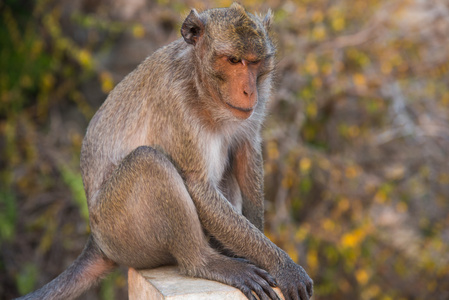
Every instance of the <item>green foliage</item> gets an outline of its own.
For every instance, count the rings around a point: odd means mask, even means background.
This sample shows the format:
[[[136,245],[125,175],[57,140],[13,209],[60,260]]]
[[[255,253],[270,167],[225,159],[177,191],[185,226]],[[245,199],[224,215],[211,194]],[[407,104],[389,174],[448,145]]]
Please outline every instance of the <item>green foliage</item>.
[[[24,295],[34,290],[35,288],[38,275],[38,270],[35,264],[26,264],[22,269],[20,273],[18,274],[16,278],[16,283],[18,288],[19,294]]]
[[[17,218],[17,212],[16,203],[13,195],[10,191],[6,190],[0,190],[0,242],[9,241],[14,238],[16,222]]]
[[[27,22],[24,24],[19,24],[10,7],[6,6],[3,11],[0,28],[0,35],[2,38],[2,46],[0,50],[0,63],[2,67],[0,70],[0,83],[1,97],[0,116],[9,118],[13,118],[24,109],[32,104],[31,100],[35,95],[39,100],[37,105],[41,107],[41,111],[45,110],[46,100],[48,93],[52,88],[54,83],[54,78],[50,72],[52,65],[52,60],[49,54],[44,51],[44,44],[32,22]]]
[[[62,177],[64,181],[68,186],[72,194],[74,200],[79,209],[82,216],[87,223],[89,220],[89,214],[84,189],[82,178],[80,173],[76,173],[72,171],[66,166],[60,164],[60,169]]]
[[[101,299],[107,300],[110,299],[115,299],[117,298],[116,293],[116,288],[119,287],[123,287],[127,285],[127,278],[122,273],[117,270],[107,276],[103,281],[101,285],[101,292],[100,290]]]

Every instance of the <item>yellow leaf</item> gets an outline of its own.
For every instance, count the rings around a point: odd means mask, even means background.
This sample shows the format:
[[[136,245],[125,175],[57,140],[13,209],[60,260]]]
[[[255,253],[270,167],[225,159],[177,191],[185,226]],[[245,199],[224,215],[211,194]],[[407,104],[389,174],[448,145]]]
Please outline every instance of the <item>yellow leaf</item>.
[[[108,93],[113,89],[114,85],[114,83],[111,74],[108,72],[103,72],[100,74],[101,86],[102,90],[104,93]]]
[[[387,199],[387,195],[385,191],[381,190],[380,190],[375,194],[374,199],[374,201],[381,204],[385,203]]]
[[[355,275],[357,280],[361,285],[365,285],[368,281],[369,279],[369,275],[367,271],[363,269],[360,269],[356,271]]]
[[[54,77],[51,73],[48,73],[43,76],[42,81],[43,89],[48,91],[49,90],[52,88],[55,82],[55,78]]]
[[[292,186],[294,182],[292,177],[287,174],[283,179],[281,184],[282,184],[283,187],[288,189],[288,188],[292,187]]]
[[[315,250],[309,250],[307,254],[307,264],[311,271],[312,272],[316,271],[318,266],[318,258],[317,251]]]
[[[141,24],[137,24],[133,26],[132,31],[133,36],[137,38],[143,38],[145,35],[145,31],[144,27]]]
[[[312,163],[310,159],[306,157],[305,157],[301,159],[299,165],[300,171],[303,173],[308,173],[309,169],[310,171],[311,163]]]
[[[444,105],[449,105],[449,92],[447,92],[444,94],[443,95],[441,99],[441,103]]]
[[[324,63],[321,68],[324,75],[329,76],[332,74],[333,69],[333,65],[329,63]],[[320,87],[322,86],[322,82],[320,79]]]
[[[324,40],[322,39],[326,38],[326,28],[322,25],[318,25],[320,26],[317,26],[313,29],[312,34],[313,39],[317,41]]]
[[[339,16],[333,19],[331,24],[333,29],[336,31],[340,31],[344,29],[345,27],[345,19],[341,16]]]
[[[341,212],[343,212],[347,210],[350,206],[349,200],[346,198],[342,198],[338,203],[338,210]]]
[[[31,51],[31,55],[35,57],[40,54],[41,54],[43,49],[44,45],[43,41],[39,40],[38,40],[33,43]]]
[[[93,64],[91,53],[85,49],[82,49],[78,54],[78,59],[81,65],[89,69],[92,68]]]
[[[300,242],[304,240],[307,236],[309,232],[309,230],[308,226],[301,226],[295,233],[295,241]]]
[[[312,75],[316,75],[318,72],[319,71],[315,56],[313,55],[308,55],[305,62],[305,70]]]
[[[323,229],[327,231],[333,231],[335,228],[335,223],[330,219],[325,219],[324,221],[323,219],[322,225]]]
[[[265,231],[264,234],[270,241],[274,241],[275,240],[274,237],[273,237],[271,232],[267,231]]]
[[[354,75],[353,74],[353,78],[354,84],[358,87],[365,87],[366,85],[366,79],[364,75],[359,73]]]
[[[294,245],[290,243],[285,246],[286,249],[285,249],[288,254],[294,262],[298,262],[298,252]]]
[[[358,176],[359,172],[358,168],[355,166],[350,166],[346,168],[345,173],[346,177],[349,178],[354,178]]]
[[[346,233],[342,238],[342,245],[346,248],[353,247],[357,244],[357,240],[356,236],[350,233]]]
[[[306,108],[306,113],[309,118],[314,119],[316,117],[318,109],[317,110],[317,106],[315,102],[312,102],[308,104]]]
[[[365,232],[363,231],[364,230],[360,228],[348,233],[344,234],[341,241],[343,247],[348,248],[353,248],[360,244],[364,238],[365,236]]]
[[[347,132],[349,137],[354,138],[358,136],[359,136],[360,132],[360,128],[359,127],[354,125],[355,126],[352,126],[348,127],[348,132]]]
[[[278,148],[276,143],[272,141],[269,141],[267,145],[268,158],[272,160],[277,160],[279,157],[279,153]]]

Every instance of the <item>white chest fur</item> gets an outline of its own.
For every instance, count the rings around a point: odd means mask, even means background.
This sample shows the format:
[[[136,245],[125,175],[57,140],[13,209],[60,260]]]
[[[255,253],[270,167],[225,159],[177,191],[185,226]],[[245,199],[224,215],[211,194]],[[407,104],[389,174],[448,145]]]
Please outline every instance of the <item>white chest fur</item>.
[[[227,154],[228,143],[225,138],[221,135],[215,134],[208,134],[204,140],[203,147],[203,152],[206,163],[208,176],[212,183],[218,184],[222,177],[227,163],[228,163]]]

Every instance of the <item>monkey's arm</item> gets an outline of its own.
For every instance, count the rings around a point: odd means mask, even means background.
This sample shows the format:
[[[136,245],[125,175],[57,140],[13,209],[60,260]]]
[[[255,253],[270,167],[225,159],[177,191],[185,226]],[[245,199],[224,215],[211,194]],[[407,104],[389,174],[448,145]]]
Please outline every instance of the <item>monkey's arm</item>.
[[[303,268],[292,261],[288,254],[279,248],[273,243],[255,226],[244,216],[236,211],[233,207],[214,186],[214,185],[204,180],[199,179],[194,176],[186,176],[186,184],[190,194],[194,202],[201,222],[203,227],[227,248],[231,249],[235,254],[246,258],[258,266],[266,270],[276,278],[277,282],[283,293],[289,299],[288,295],[292,295],[292,299],[308,299],[312,292],[312,281]]]
[[[261,231],[264,232],[264,208],[263,185],[263,163],[260,145],[252,145],[249,140],[237,148],[233,156],[233,170],[242,194],[242,214]]]
[[[222,243],[225,247],[230,249],[236,254],[247,258],[254,262],[263,268],[270,269],[270,265],[282,261],[286,254],[274,244],[254,225],[244,216],[236,211],[230,202],[229,203],[213,184],[200,180],[187,178],[186,183],[190,194],[194,202],[201,222],[205,229]],[[264,258],[269,256],[269,260]],[[242,241],[248,241],[243,244]],[[251,247],[247,246],[250,243]]]

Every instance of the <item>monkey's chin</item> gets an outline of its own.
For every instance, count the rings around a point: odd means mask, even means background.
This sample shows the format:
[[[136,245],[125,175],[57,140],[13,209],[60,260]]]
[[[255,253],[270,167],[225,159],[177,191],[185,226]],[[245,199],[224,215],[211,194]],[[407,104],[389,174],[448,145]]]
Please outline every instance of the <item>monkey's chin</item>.
[[[243,108],[235,106],[227,102],[226,103],[226,104],[229,110],[236,118],[244,120],[244,119],[248,119],[252,114],[254,109],[254,107],[247,108]]]

